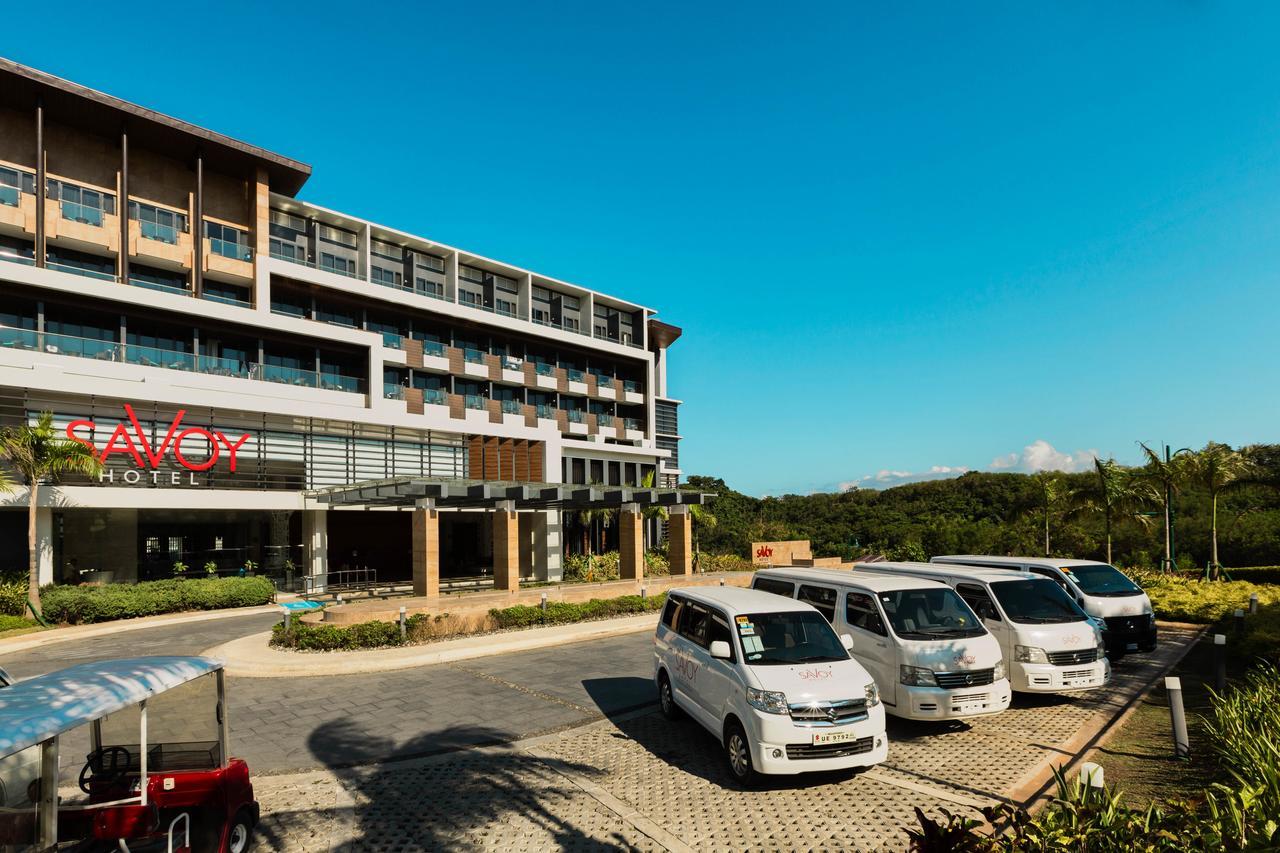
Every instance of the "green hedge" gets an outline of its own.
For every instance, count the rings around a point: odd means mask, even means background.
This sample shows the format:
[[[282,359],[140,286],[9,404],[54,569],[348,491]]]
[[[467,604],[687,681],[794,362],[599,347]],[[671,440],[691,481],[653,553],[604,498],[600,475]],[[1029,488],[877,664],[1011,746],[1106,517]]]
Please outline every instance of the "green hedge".
[[[1247,608],[1251,594],[1258,594],[1260,605],[1280,604],[1280,586],[1256,584],[1244,581],[1209,581],[1191,580],[1178,576],[1167,576],[1154,580],[1144,575],[1142,582],[1159,617],[1175,621],[1203,624],[1214,624],[1230,616],[1236,608]]]
[[[49,586],[41,591],[43,614],[48,621],[75,624],[90,623],[192,610],[206,610],[254,606],[270,603],[276,591],[270,580],[263,577],[233,577],[217,579],[168,580],[142,582],[134,584],[120,583],[97,586]]]
[[[353,650],[408,645],[441,636],[441,623],[445,632],[453,631],[447,614],[432,616],[417,614],[406,618],[406,639],[402,640],[397,622],[373,621],[346,626],[292,620],[291,630],[287,634],[283,623],[278,623],[272,630],[270,645],[308,651]],[[570,623],[610,617],[655,611],[662,607],[665,600],[664,594],[648,598],[632,595],[609,599],[594,599],[580,603],[549,601],[545,612],[538,606],[519,605],[500,609],[491,609],[488,614],[490,627],[499,629]]]
[[[28,578],[26,572],[2,572],[0,576],[0,615],[21,616],[26,612],[28,584]]]

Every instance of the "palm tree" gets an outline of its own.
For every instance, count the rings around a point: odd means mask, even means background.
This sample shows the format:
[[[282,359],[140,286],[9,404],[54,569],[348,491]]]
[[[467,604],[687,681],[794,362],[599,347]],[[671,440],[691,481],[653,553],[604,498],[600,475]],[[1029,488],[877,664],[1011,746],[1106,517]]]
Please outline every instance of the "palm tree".
[[[1201,450],[1187,456],[1186,465],[1188,479],[1206,490],[1210,494],[1212,509],[1211,564],[1215,578],[1221,566],[1219,560],[1217,526],[1218,497],[1222,492],[1240,485],[1251,473],[1252,465],[1245,456],[1227,445],[1211,441]]]
[[[1102,514],[1104,521],[1106,561],[1112,563],[1112,530],[1114,521],[1119,517],[1133,517],[1145,523],[1146,518],[1139,514],[1140,507],[1154,500],[1155,496],[1149,484],[1142,481],[1113,459],[1103,460],[1095,457],[1095,476],[1088,485],[1074,491],[1068,497],[1069,515]]]
[[[1050,556],[1050,520],[1054,510],[1064,497],[1063,483],[1060,475],[1056,472],[1042,470],[1035,473],[1032,478],[1036,486],[1036,495],[1037,501],[1034,507],[1042,517],[1043,523],[1045,556]]]
[[[705,506],[701,504],[689,504],[694,552],[694,562],[695,570],[700,570],[699,529],[715,529],[718,523],[716,516]]]
[[[1164,512],[1165,521],[1164,532],[1164,546],[1165,554],[1161,570],[1173,571],[1172,542],[1170,519],[1172,498],[1180,489],[1185,478],[1187,465],[1181,451],[1173,455],[1167,460],[1144,443],[1138,442],[1147,460],[1145,467],[1137,474],[1154,487],[1157,500]]]
[[[28,601],[35,616],[39,617],[41,610],[39,591],[37,540],[37,511],[40,486],[44,483],[54,483],[63,473],[79,473],[91,476],[98,474],[103,468],[90,445],[57,436],[52,420],[52,413],[44,411],[34,423],[6,429],[0,432],[0,454],[25,481],[29,489],[28,550],[29,554]]]

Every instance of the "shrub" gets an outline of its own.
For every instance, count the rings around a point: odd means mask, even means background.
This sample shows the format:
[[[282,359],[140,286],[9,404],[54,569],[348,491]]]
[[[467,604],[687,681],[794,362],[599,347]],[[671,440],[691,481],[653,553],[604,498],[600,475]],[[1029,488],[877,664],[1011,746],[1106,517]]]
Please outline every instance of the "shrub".
[[[0,632],[21,628],[30,628],[37,624],[33,621],[17,616],[4,614],[0,614]]]
[[[645,574],[649,576],[670,576],[670,564],[667,555],[663,552],[655,550],[650,550],[645,552],[644,558],[645,562]]]
[[[1212,625],[1230,616],[1235,609],[1247,607],[1251,593],[1258,593],[1260,605],[1280,604],[1280,586],[1260,585],[1243,581],[1205,581],[1190,579],[1176,575],[1149,575],[1145,573],[1139,576],[1158,616],[1169,620]]]
[[[25,573],[14,572],[0,574],[0,614],[14,616],[22,616],[26,611],[28,587],[28,579]]]
[[[618,580],[620,576],[620,557],[617,551],[590,556],[575,554],[564,557],[564,566],[563,579],[567,582],[598,582]]]
[[[271,601],[276,590],[266,578],[206,578],[186,581],[171,580],[86,586],[53,585],[42,590],[43,613],[48,620],[74,624],[106,621],[190,610],[207,610],[262,605]]]
[[[558,601],[548,601],[545,612],[540,606],[519,605],[501,609],[490,609],[489,614],[496,628],[513,628],[552,624],[562,624],[648,612],[660,609],[665,601],[665,594],[659,596],[649,597],[631,595],[608,599],[593,599],[581,603]]]
[[[753,571],[756,567],[748,559],[735,554],[718,554],[700,553],[699,558],[699,569],[703,572]]]

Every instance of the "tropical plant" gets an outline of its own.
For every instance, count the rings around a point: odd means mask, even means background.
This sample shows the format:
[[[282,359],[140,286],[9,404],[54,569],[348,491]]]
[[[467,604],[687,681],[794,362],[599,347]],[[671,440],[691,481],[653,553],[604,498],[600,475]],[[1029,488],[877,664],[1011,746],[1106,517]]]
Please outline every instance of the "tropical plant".
[[[1032,477],[1035,487],[1035,495],[1036,501],[1033,507],[1035,513],[1040,516],[1043,523],[1044,555],[1049,557],[1051,548],[1050,535],[1050,525],[1053,514],[1066,496],[1064,485],[1060,473],[1052,471],[1038,471]]]
[[[1184,450],[1172,455],[1167,460],[1144,443],[1138,442],[1147,461],[1145,466],[1137,473],[1156,489],[1156,497],[1165,514],[1164,537],[1164,559],[1161,569],[1171,571],[1175,568],[1173,562],[1173,545],[1169,519],[1172,509],[1171,502],[1186,480],[1187,466]]]
[[[185,577],[188,567],[183,561],[179,560],[173,563],[172,570],[174,577],[180,579]]]
[[[29,486],[28,551],[28,601],[34,615],[39,617],[41,613],[38,567],[37,521],[39,493],[42,484],[56,482],[63,473],[77,473],[93,476],[102,471],[102,465],[91,446],[85,443],[60,437],[54,428],[52,412],[42,412],[34,423],[5,429],[0,434],[0,454],[25,481]]]
[[[206,575],[212,577],[217,575],[217,563],[212,560],[208,560],[203,566]]]
[[[1156,497],[1150,484],[1136,477],[1126,468],[1120,465],[1113,459],[1105,460],[1094,458],[1094,477],[1085,485],[1070,492],[1067,498],[1069,507],[1067,517],[1072,518],[1087,514],[1101,515],[1104,522],[1104,530],[1106,562],[1113,563],[1112,542],[1113,526],[1120,517],[1131,518],[1145,524],[1148,519],[1139,513],[1143,506],[1155,501]]]
[[[1189,481],[1198,485],[1209,494],[1211,505],[1211,554],[1210,563],[1216,575],[1220,567],[1218,547],[1218,500],[1222,493],[1245,482],[1251,473],[1251,464],[1247,457],[1227,445],[1211,441],[1203,449],[1186,456],[1186,473]]]
[[[688,504],[689,509],[694,553],[694,565],[696,570],[700,570],[700,546],[699,533],[704,530],[714,530],[718,524],[718,520],[707,506],[700,504]]]

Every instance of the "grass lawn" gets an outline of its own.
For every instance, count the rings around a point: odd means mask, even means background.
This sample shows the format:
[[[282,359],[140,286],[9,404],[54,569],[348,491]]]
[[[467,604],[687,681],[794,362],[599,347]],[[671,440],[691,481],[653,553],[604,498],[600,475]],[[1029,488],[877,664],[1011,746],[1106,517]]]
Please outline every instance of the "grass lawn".
[[[1188,722],[1192,758],[1185,760],[1174,759],[1168,696],[1162,680],[1094,759],[1104,767],[1107,782],[1124,790],[1128,804],[1144,806],[1154,799],[1199,799],[1211,784],[1227,778],[1208,749],[1201,717],[1210,713],[1208,689],[1213,681],[1213,654],[1211,633],[1200,641],[1170,674],[1180,676]],[[1235,668],[1228,661],[1228,676],[1233,677],[1244,672],[1244,667]]]
[[[21,617],[0,614],[0,639],[40,631],[45,629],[35,622]]]

